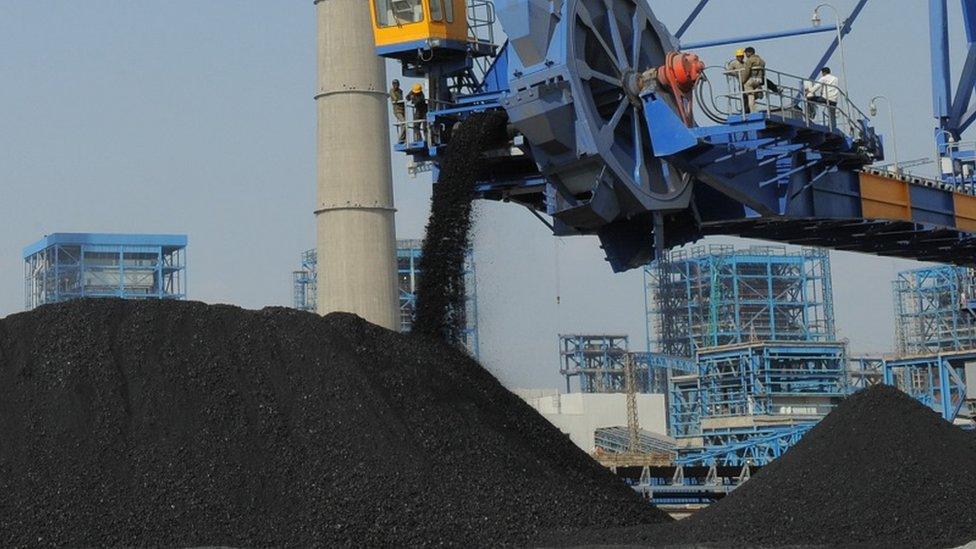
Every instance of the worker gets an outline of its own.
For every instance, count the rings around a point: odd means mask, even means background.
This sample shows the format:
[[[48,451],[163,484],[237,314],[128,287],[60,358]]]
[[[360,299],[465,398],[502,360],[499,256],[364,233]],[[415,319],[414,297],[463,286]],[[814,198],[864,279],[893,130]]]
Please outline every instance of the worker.
[[[414,85],[409,93],[407,94],[406,99],[412,105],[413,111],[413,128],[414,142],[425,141],[425,136],[427,125],[428,103],[423,90],[423,86],[419,83]]]
[[[398,137],[398,143],[403,145],[406,141],[406,134],[407,130],[406,123],[406,104],[404,98],[403,90],[401,89],[399,80],[395,79],[392,82],[392,88],[389,93],[389,96],[392,106],[393,115],[397,121]]]
[[[808,80],[803,80],[803,92],[805,100],[805,109],[807,122],[813,122],[817,116],[817,105],[818,101],[816,100],[817,94],[818,86],[815,82]]]
[[[734,58],[727,63],[726,70],[726,75],[729,81],[729,86],[730,92],[738,87],[741,91],[742,83],[742,73],[744,69],[745,53],[744,49],[740,48],[735,51]],[[747,97],[743,94],[741,97],[743,107],[747,102]]]
[[[821,74],[814,87],[814,92],[813,97],[809,98],[811,102],[824,104],[829,116],[829,128],[836,128],[836,115],[838,102],[840,98],[840,82],[838,78],[832,74],[830,67],[825,67],[821,69]]]
[[[744,49],[745,56],[743,69],[740,75],[740,80],[743,90],[747,96],[746,113],[755,112],[756,102],[763,96],[762,91],[764,89],[766,80],[765,75],[765,61],[758,55],[753,47],[748,47]]]

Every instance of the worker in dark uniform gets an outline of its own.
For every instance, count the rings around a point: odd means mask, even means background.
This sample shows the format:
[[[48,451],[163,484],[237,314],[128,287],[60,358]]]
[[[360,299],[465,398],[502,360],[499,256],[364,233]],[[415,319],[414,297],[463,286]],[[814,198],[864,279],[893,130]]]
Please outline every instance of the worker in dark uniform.
[[[425,136],[427,125],[428,103],[421,84],[414,85],[409,93],[407,94],[406,99],[413,107],[413,134],[415,142],[426,141]]]
[[[397,121],[398,135],[398,143],[403,145],[406,141],[406,134],[407,130],[406,123],[406,104],[404,98],[403,90],[401,89],[399,80],[395,79],[392,82],[392,88],[389,93],[389,96],[392,106],[393,115]]]
[[[762,91],[766,84],[765,68],[767,63],[758,55],[753,47],[748,47],[744,49],[745,57],[741,78],[742,88],[748,99],[745,112],[750,113],[755,111],[756,103],[757,99],[762,98]]]

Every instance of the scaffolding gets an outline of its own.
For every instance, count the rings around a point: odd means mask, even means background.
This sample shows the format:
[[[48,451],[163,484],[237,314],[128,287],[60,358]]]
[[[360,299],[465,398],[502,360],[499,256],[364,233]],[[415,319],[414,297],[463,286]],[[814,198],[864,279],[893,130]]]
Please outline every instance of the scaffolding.
[[[973,301],[976,297],[976,275],[972,269],[952,266],[941,266],[902,272],[893,283],[894,298],[896,313],[896,348],[898,355],[915,355],[976,349],[976,315]]]
[[[164,299],[186,299],[186,255],[187,237],[180,235],[144,235],[69,233],[57,233],[45,237],[24,249],[23,256],[25,263],[25,308],[30,310],[42,305],[81,298]]]
[[[416,307],[416,292],[421,276],[419,265],[422,247],[422,242],[418,240],[398,240],[396,253],[398,293],[400,316],[400,331],[405,333],[411,331]],[[463,310],[459,314],[464,316],[462,336],[463,344],[473,356],[479,357],[479,350],[476,269],[473,251],[469,249],[465,257],[464,274],[465,298]],[[315,249],[306,251],[302,254],[300,268],[293,272],[293,308],[313,312],[316,308],[317,272],[317,254]]]
[[[693,357],[697,351],[725,345],[761,341],[832,341],[835,336],[829,256],[825,250],[809,249],[789,253],[784,247],[753,247],[736,251],[732,246],[712,245],[672,251],[668,256],[645,267],[645,298],[648,347],[667,355]]]
[[[761,342],[734,345],[699,351],[695,373],[671,376],[669,380],[669,435],[677,439],[682,450],[682,458],[678,463],[728,466],[763,465],[776,458],[812,426],[830,412],[849,392],[848,364],[845,344],[833,342]]]

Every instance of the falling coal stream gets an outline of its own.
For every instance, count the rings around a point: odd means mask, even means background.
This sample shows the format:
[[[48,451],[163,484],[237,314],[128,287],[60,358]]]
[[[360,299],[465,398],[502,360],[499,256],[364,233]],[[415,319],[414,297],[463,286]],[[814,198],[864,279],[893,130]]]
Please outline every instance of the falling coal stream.
[[[430,215],[418,267],[421,274],[417,290],[417,303],[413,332],[427,336],[440,337],[450,342],[457,342],[464,327],[464,263],[469,244],[472,204],[475,194],[476,180],[485,167],[484,151],[496,146],[505,140],[507,116],[500,111],[473,114],[453,131],[447,154],[441,164],[438,179],[433,189]]]

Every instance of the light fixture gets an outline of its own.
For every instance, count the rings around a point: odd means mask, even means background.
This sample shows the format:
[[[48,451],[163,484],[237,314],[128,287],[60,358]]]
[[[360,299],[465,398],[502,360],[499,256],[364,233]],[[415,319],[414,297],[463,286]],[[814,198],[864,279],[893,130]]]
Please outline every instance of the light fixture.
[[[874,117],[877,116],[878,110],[876,102],[872,100],[869,105],[869,110],[870,116]]]
[[[819,28],[822,22],[822,20],[819,14],[818,10],[814,10],[811,20],[812,23],[815,28]]]

